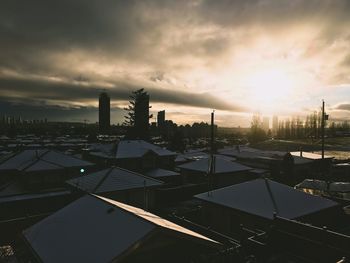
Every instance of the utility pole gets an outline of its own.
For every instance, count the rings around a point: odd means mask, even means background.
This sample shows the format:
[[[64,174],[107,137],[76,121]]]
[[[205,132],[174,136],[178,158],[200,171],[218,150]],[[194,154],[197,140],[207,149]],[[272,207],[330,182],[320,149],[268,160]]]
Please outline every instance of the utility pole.
[[[211,114],[211,146],[210,144],[211,148],[210,150],[212,155],[213,153],[214,155],[214,109],[213,112]]]
[[[321,128],[322,144],[322,160],[324,160],[324,150],[325,134],[325,103],[323,99],[322,101],[322,111]]]
[[[213,174],[215,171],[215,163],[214,148],[214,109],[213,112],[211,114],[211,132],[210,149],[210,153],[208,175],[208,196],[210,195],[211,187],[211,182]]]

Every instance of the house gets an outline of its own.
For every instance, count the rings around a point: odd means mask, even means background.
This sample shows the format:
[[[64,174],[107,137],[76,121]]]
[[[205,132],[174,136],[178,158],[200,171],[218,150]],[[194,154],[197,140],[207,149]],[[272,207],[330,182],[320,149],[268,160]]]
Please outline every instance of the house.
[[[180,165],[188,162],[201,160],[210,158],[210,154],[202,151],[191,150],[193,151],[189,151],[182,154],[178,154],[175,160],[175,164],[178,165]],[[214,154],[214,156],[232,161],[235,161],[236,159],[236,158],[224,155],[216,154]]]
[[[4,176],[9,179],[13,179],[17,176],[21,183],[25,184],[27,187],[40,190],[54,186],[62,186],[66,180],[73,177],[94,169],[95,164],[77,158],[57,151],[45,149],[39,150],[26,150],[16,153],[9,157],[0,164],[0,176]]]
[[[93,193],[139,207],[146,208],[155,208],[155,189],[160,187],[163,183],[160,181],[150,177],[145,176],[141,174],[118,167],[111,167],[113,168],[104,169],[93,173],[69,180],[67,182],[72,188],[84,193]]]
[[[183,164],[178,166],[181,172],[181,174],[184,183],[194,183],[198,184],[203,183],[207,183],[209,179],[211,183],[214,188],[218,188],[229,185],[242,182],[248,180],[255,179],[252,174],[249,174],[249,172],[252,168],[241,164],[237,162],[231,161],[225,158],[219,157],[214,157],[214,163],[211,178],[208,178],[209,169],[211,160],[210,158],[205,158],[195,161]]]
[[[138,208],[106,198],[90,194],[84,196],[24,231],[23,236],[28,248],[27,255],[35,262],[98,262],[102,263],[107,262],[190,262],[194,258],[199,258],[216,251],[221,247],[220,243]]]
[[[116,149],[116,144],[114,143],[93,143],[83,149],[83,158],[92,162],[97,163],[102,166],[110,165],[114,165],[116,156],[115,157]]]
[[[147,177],[148,176],[157,179],[170,185],[177,185],[181,184],[181,177],[180,173],[174,171],[162,169],[160,168],[156,168],[146,172]]]
[[[174,160],[176,157],[176,153],[152,144],[142,140],[123,140],[125,141],[120,141],[117,147],[116,158],[117,165],[130,170],[141,171],[143,172],[149,170],[156,168],[171,169],[174,165]]]
[[[330,171],[332,165],[333,157],[324,155],[323,159],[321,154],[320,154],[309,152],[297,151],[295,152],[290,152],[290,154],[294,157],[305,158],[303,159],[309,160],[311,164],[310,167],[314,174],[317,173],[324,176],[317,176],[321,178],[325,176],[323,175],[327,173]]]
[[[83,174],[88,171],[93,171],[95,168],[94,164],[57,151],[44,149],[40,150],[25,150],[14,154],[5,159],[0,165],[0,176],[6,177],[6,181],[3,181],[0,185],[0,211],[6,211],[1,214],[0,218],[4,220],[15,220],[18,218],[33,217],[42,214],[50,213],[57,210],[76,198],[71,192],[66,190],[65,183],[66,180]]]
[[[350,201],[350,182],[329,182],[321,180],[311,179],[305,179],[305,180],[295,186],[295,188],[307,193],[320,196],[326,196],[332,199],[334,199],[338,201],[344,201],[344,203],[349,203]]]
[[[293,185],[302,180],[311,176],[318,176],[320,164],[319,162],[315,162],[315,155],[310,153],[296,152],[270,151],[257,149],[246,146],[241,146],[237,145],[237,147],[220,149],[219,153],[226,156],[230,156],[235,158],[242,163],[246,165],[260,169],[265,169],[269,170],[273,179],[281,181]],[[313,158],[309,158],[312,154]]]
[[[203,223],[218,231],[229,235],[233,235],[239,231],[240,224],[253,228],[263,229],[267,229],[276,215],[282,218],[291,219],[322,226],[332,226],[338,216],[342,217],[344,214],[340,205],[333,201],[321,197],[310,195],[287,186],[268,179],[258,179],[254,180],[230,186],[209,192],[196,195],[195,198],[203,201],[203,206],[202,215]]]

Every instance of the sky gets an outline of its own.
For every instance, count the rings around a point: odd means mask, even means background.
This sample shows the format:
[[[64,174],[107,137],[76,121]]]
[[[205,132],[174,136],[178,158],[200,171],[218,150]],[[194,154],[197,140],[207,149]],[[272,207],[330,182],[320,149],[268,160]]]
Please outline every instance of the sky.
[[[107,0],[62,0],[58,1],[38,0],[29,1],[3,0],[0,6],[0,114],[19,115],[25,118],[45,118],[49,120],[97,122],[98,95],[103,89],[110,94],[112,107],[111,118],[112,123],[122,123],[129,95],[133,90],[144,88],[149,94],[153,112],[166,109],[166,119],[171,119],[179,124],[210,121],[210,112],[215,108],[217,125],[226,127],[249,126],[252,115],[258,113],[264,116],[304,116],[320,108],[322,99],[326,100],[326,108],[331,120],[350,120],[350,0],[245,0],[179,0],[173,1],[161,0],[129,1]]]

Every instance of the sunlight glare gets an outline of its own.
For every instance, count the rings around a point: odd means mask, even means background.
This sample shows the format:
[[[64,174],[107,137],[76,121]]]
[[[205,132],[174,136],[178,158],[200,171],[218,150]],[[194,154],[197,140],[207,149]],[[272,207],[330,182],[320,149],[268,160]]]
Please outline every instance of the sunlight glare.
[[[291,93],[295,82],[291,76],[281,69],[273,68],[275,69],[269,69],[258,71],[249,76],[248,75],[247,85],[249,89],[250,96],[255,99],[253,101],[259,105],[256,106],[267,107],[271,108],[272,104],[279,104],[281,101],[286,99]]]

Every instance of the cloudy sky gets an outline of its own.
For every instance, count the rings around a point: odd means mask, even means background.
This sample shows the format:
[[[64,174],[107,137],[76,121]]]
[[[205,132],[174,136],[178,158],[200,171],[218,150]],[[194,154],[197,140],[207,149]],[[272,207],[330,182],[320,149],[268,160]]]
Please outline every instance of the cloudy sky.
[[[211,109],[215,109],[217,122],[222,126],[248,126],[253,113],[258,112],[263,115],[300,116],[319,108],[322,99],[326,100],[327,110],[333,119],[349,119],[350,108],[350,1],[344,0],[248,0],[244,1],[214,0],[184,0],[168,1],[164,0],[142,1],[92,0],[28,1],[2,0],[0,6],[0,111],[7,114],[20,115],[26,118],[37,118],[46,117],[50,120],[81,121],[87,119],[91,122],[97,121],[97,98],[100,91],[106,89],[112,100],[112,123],[122,122],[124,113],[122,109],[127,103],[128,96],[132,90],[144,88],[150,93],[152,111],[166,110],[168,118],[180,124],[196,121],[209,121]]]

